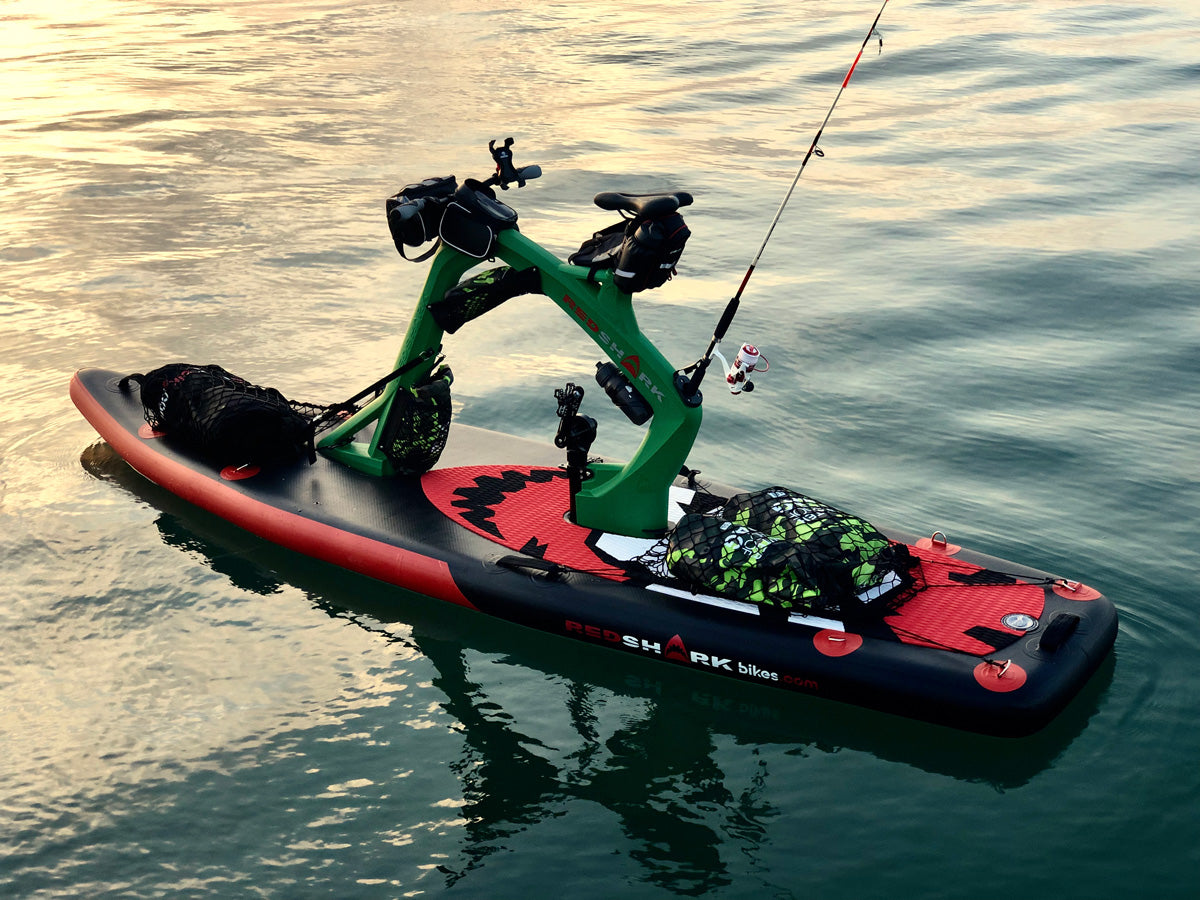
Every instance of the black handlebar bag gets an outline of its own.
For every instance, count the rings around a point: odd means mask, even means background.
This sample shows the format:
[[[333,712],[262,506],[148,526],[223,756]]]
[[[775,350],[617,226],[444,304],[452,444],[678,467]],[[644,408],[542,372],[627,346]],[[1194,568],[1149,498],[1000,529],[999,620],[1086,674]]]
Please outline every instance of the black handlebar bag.
[[[421,182],[408,185],[386,201],[385,209],[389,226],[396,248],[404,258],[409,259],[404,247],[418,247],[438,237],[439,228],[446,206],[458,187],[455,175],[427,178]],[[411,260],[417,262],[427,259],[436,249],[436,244],[430,251]]]
[[[467,179],[451,199],[440,222],[439,235],[444,243],[463,254],[480,259],[493,258],[498,234],[505,229],[516,228],[518,215],[513,209],[497,199],[494,192],[488,187],[473,179]]]

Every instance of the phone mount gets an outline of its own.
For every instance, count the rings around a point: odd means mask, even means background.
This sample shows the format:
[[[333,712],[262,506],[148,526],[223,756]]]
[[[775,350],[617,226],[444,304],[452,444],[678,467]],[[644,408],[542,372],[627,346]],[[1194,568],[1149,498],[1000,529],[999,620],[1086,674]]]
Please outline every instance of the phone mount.
[[[508,137],[502,147],[495,147],[495,140],[489,141],[489,150],[496,163],[496,172],[495,181],[503,190],[507,190],[511,183],[516,182],[518,187],[524,187],[526,182],[522,172],[513,165],[513,153],[511,149],[514,142],[513,137]]]

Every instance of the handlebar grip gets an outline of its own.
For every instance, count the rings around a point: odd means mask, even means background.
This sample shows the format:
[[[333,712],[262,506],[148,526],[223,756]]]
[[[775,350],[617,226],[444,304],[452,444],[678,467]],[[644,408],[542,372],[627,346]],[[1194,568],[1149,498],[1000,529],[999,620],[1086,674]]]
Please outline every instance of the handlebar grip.
[[[523,180],[529,180],[537,178],[542,175],[542,171],[539,165],[533,164],[524,167],[518,170],[520,178]]]

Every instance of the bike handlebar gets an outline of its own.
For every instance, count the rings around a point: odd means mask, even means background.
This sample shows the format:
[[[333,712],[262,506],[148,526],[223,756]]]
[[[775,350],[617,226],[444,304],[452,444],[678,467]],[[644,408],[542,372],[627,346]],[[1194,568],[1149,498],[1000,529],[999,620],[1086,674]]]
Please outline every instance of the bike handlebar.
[[[409,202],[397,205],[390,210],[389,215],[397,225],[404,223],[421,214],[426,202],[427,198],[419,198]],[[540,177],[542,173],[540,166],[536,165],[529,165],[518,169],[509,167],[509,175],[519,186],[530,180]],[[483,182],[476,182],[478,186],[487,187],[497,185],[506,190],[509,184],[501,180],[502,174],[498,172],[493,177]]]
[[[483,186],[498,186],[503,190],[507,190],[514,181],[518,187],[524,186],[526,181],[540,177],[542,173],[540,166],[533,164],[517,169],[510,167],[500,167],[495,175],[483,182]]]

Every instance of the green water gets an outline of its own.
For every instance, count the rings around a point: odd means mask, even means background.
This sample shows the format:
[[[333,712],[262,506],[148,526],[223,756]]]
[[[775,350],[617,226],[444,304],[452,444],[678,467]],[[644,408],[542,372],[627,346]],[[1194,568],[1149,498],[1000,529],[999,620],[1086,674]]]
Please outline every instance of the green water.
[[[589,203],[598,190],[689,189],[691,238],[677,280],[637,300],[640,321],[672,361],[695,359],[759,244],[878,7],[855,2],[518,3],[79,3],[15,0],[0,6],[0,158],[0,562],[0,895],[15,897],[516,897],[561,890],[578,897],[974,898],[983,895],[1189,898],[1200,894],[1200,754],[1196,530],[1200,501],[1195,397],[1200,384],[1197,12],[1180,0],[1140,5],[892,2],[840,103],[752,282],[729,338],[757,342],[772,364],[752,396],[710,396],[692,465],[723,482],[793,485],[881,523],[930,533],[1096,585],[1118,604],[1122,624],[1113,658],[1061,718],[1033,739],[1002,741],[723,681],[534,633],[394,592],[265,546],[153,489],[106,451],[66,397],[70,372],[84,365],[138,371],[172,360],[211,362],[309,400],[343,399],[390,368],[425,270],[396,256],[381,212],[386,195],[428,175],[485,176],[488,140],[514,135],[519,163],[540,163],[546,174],[512,199],[526,233],[564,255],[611,218]],[[548,304],[527,297],[467,326],[448,344],[458,421],[548,440],[555,427],[553,388],[591,379],[596,353]],[[640,434],[598,402],[599,453],[626,457]]]

